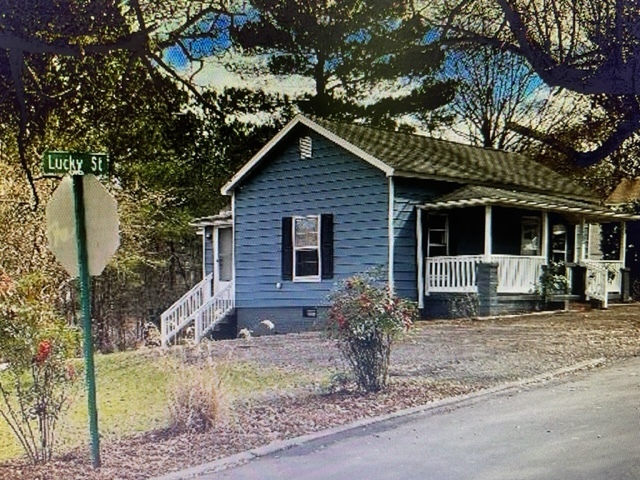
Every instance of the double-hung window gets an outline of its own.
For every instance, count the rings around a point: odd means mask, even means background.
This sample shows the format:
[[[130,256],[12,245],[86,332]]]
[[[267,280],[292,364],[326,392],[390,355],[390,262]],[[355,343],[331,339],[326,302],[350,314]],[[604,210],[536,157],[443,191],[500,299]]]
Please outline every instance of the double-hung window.
[[[333,215],[329,214],[317,215],[282,217],[282,279],[296,281],[316,281],[333,278]]]
[[[320,219],[318,215],[313,216],[299,217],[293,217],[293,239],[294,263],[293,280],[320,280]]]

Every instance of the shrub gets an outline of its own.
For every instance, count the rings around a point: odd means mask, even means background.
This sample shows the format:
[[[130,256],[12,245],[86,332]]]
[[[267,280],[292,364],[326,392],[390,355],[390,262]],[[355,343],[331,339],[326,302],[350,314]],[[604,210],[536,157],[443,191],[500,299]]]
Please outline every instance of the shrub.
[[[327,325],[330,336],[337,339],[340,350],[353,371],[358,386],[366,392],[375,392],[385,388],[388,382],[388,371],[392,346],[395,339],[409,330],[419,315],[415,303],[395,297],[386,286],[382,286],[373,277],[365,275],[357,275],[342,282],[337,291],[332,294]]]
[[[0,393],[2,400],[0,407],[0,416],[6,421],[32,463],[44,463],[52,459],[56,428],[61,415],[69,404],[71,388],[78,376],[69,360],[75,355],[79,342],[78,332],[64,323],[49,306],[40,301],[42,284],[38,277],[28,277],[15,284],[4,275],[0,289],[0,350],[3,360],[8,366],[0,378]]]
[[[548,265],[543,265],[538,285],[538,293],[545,304],[549,302],[549,297],[554,294],[563,294],[567,292],[568,286],[568,280],[566,276],[566,268],[564,262],[556,262],[550,261]]]
[[[183,362],[176,372],[176,381],[169,394],[169,428],[176,433],[200,433],[208,430],[221,418],[221,387],[214,368],[200,367],[187,367]]]

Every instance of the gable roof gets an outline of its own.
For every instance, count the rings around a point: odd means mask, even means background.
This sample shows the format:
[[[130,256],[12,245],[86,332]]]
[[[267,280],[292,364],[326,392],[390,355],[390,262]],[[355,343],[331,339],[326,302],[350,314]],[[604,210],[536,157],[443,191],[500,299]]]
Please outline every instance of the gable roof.
[[[621,179],[621,181],[607,198],[605,204],[616,205],[631,203],[640,199],[640,176],[632,179],[628,178]]]
[[[388,176],[430,179],[472,184],[510,186],[525,190],[553,193],[574,198],[593,198],[590,192],[549,168],[523,155],[504,151],[476,147],[414,134],[387,131],[369,127],[320,119],[313,119],[300,115],[295,118],[254,156],[222,189],[222,193],[228,195],[265,157],[294,127],[301,124],[339,145],[382,171]]]

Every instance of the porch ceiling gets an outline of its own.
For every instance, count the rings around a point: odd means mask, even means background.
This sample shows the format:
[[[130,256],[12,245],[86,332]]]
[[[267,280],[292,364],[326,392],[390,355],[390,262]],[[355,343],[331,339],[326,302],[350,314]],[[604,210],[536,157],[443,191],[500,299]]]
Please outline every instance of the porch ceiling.
[[[550,195],[479,186],[466,186],[445,195],[437,198],[418,207],[424,210],[439,210],[466,207],[492,205],[508,206],[519,208],[529,208],[547,211],[552,211],[584,218],[588,221],[602,222],[613,221],[640,220],[640,215],[635,215],[618,212],[600,204],[572,200]]]

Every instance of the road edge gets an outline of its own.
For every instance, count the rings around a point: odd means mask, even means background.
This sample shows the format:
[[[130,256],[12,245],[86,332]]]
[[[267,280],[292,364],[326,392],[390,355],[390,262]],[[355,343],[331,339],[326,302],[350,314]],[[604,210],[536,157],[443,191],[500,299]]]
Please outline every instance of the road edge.
[[[401,418],[437,410],[444,408],[459,407],[476,400],[493,395],[508,393],[532,385],[541,384],[560,377],[586,370],[604,366],[607,362],[605,358],[597,358],[524,379],[495,386],[466,394],[434,401],[426,404],[408,408],[379,416],[364,418],[348,424],[337,426],[289,439],[276,441],[269,444],[199,465],[152,478],[151,480],[188,480],[234,467],[262,457],[350,431]]]

